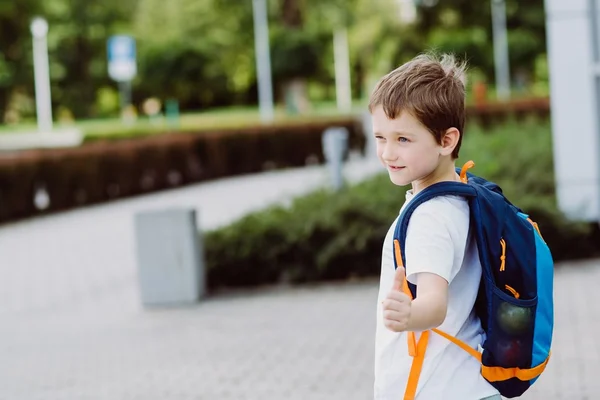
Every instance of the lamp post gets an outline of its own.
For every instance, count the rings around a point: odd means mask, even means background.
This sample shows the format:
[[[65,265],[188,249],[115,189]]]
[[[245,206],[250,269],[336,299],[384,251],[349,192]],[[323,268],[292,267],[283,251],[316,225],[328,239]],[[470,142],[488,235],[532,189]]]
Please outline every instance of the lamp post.
[[[497,96],[499,100],[508,100],[510,96],[510,82],[509,59],[506,22],[506,7],[505,0],[491,0],[492,21],[493,29],[493,40]]]
[[[347,28],[342,28],[335,31],[334,36],[334,61],[335,75],[336,91],[337,107],[340,112],[347,113],[351,111],[352,103],[350,70],[349,49],[347,33]]]
[[[269,46],[267,9],[266,0],[253,0],[253,11],[256,60],[258,79],[259,105],[261,121],[266,122],[271,122],[274,117],[270,53]]]
[[[36,110],[38,130],[41,132],[50,132],[52,129],[52,114],[50,84],[49,67],[47,44],[48,23],[44,18],[36,17],[31,22],[30,28],[33,38],[34,76],[35,82]]]

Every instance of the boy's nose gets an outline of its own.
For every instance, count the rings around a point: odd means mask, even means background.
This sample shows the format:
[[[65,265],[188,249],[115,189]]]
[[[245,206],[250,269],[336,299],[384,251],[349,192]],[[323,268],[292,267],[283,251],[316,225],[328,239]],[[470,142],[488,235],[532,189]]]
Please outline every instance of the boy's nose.
[[[389,146],[384,146],[381,156],[384,161],[390,161],[388,162],[394,161],[398,158],[397,157]]]

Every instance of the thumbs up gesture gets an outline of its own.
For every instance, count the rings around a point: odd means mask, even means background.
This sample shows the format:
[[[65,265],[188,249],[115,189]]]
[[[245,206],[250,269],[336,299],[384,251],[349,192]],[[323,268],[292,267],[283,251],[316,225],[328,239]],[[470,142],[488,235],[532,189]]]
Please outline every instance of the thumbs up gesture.
[[[385,326],[392,331],[397,332],[403,332],[407,330],[411,313],[412,300],[408,295],[403,292],[403,288],[406,278],[404,267],[398,266],[395,273],[392,289],[386,298],[382,303],[383,309],[383,318]]]

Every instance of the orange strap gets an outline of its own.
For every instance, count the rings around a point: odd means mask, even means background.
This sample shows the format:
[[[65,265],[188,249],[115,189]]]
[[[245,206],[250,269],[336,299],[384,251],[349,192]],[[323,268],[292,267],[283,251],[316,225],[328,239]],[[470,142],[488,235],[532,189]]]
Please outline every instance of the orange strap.
[[[414,332],[406,332],[408,333],[407,337],[409,353],[410,356],[415,357],[417,354],[418,349],[415,334]],[[402,255],[399,242],[396,238],[394,244],[395,256],[397,265],[404,267],[402,259]],[[412,299],[413,299],[412,293],[408,286],[407,280],[405,278],[403,286],[403,292],[407,295]]]
[[[413,360],[405,393],[404,400],[414,400],[424,360],[429,338],[429,331],[423,331],[417,343],[415,332],[407,332],[408,351]],[[402,255],[400,245],[398,240],[394,240],[394,247],[397,266],[403,266]],[[412,292],[410,291],[406,278],[403,285],[403,292],[413,300]]]
[[[547,359],[541,364],[535,367],[527,369],[514,368],[492,367],[482,365],[482,374],[489,382],[501,381],[516,377],[520,380],[525,381],[534,379],[542,373],[546,367],[550,357],[550,354]],[[481,363],[483,355],[462,341],[444,332],[437,329],[431,329],[436,333],[450,341],[458,346],[474,357]]]
[[[541,364],[535,367],[527,369],[515,368],[491,367],[483,365],[481,371],[482,376],[490,382],[503,381],[513,378],[517,378],[522,381],[528,381],[540,376],[545,369],[550,359],[550,354],[547,359]],[[424,331],[419,340],[417,350],[417,355],[413,360],[409,376],[405,393],[404,400],[414,400],[424,360],[429,337],[429,331]],[[474,357],[481,363],[483,355],[462,341],[444,332],[434,328],[432,331],[447,339],[461,348]]]
[[[424,360],[429,337],[429,331],[424,331],[421,335],[418,342],[417,351],[417,355],[413,357],[413,360],[404,396],[404,400],[414,400],[416,395],[416,391]],[[414,334],[414,332],[410,332]]]
[[[545,370],[550,358],[550,353],[546,360],[541,364],[533,368],[528,369],[493,367],[482,365],[482,374],[489,382],[504,381],[513,378],[517,378],[522,381],[526,381],[531,380],[539,376]]]
[[[482,358],[481,353],[471,347],[462,341],[444,332],[434,328],[435,329],[431,329],[437,334],[445,338],[458,346],[474,357],[480,362],[481,362]]]

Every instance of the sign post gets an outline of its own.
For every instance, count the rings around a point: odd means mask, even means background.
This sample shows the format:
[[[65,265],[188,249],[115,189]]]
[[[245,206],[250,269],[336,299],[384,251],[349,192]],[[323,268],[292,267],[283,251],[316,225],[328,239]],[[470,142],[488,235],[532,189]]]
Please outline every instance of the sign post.
[[[131,82],[136,75],[137,71],[136,56],[136,45],[135,41],[131,36],[123,35],[116,35],[109,38],[107,43],[108,65],[108,71],[110,78],[119,83],[121,114],[124,120],[126,120],[126,110],[131,103]]]
[[[47,133],[51,132],[53,127],[50,83],[48,53],[47,43],[48,23],[44,18],[36,17],[31,23],[30,27],[33,38],[34,77],[35,82],[36,108],[38,131],[42,133]]]

